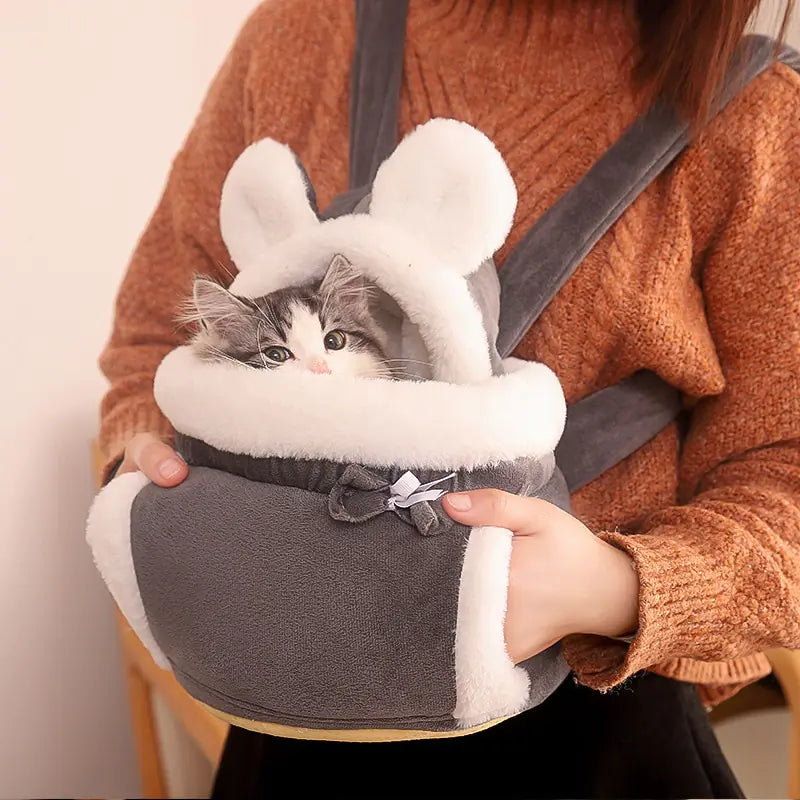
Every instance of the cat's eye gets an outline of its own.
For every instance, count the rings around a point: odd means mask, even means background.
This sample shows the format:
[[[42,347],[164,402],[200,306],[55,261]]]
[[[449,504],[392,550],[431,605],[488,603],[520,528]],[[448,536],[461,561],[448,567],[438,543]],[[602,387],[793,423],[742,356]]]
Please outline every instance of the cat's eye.
[[[327,350],[339,350],[343,349],[346,343],[346,337],[345,333],[339,330],[335,330],[326,334],[324,340],[324,344]]]
[[[270,347],[265,352],[266,359],[278,363],[283,363],[294,357],[292,354],[287,348],[281,347]]]

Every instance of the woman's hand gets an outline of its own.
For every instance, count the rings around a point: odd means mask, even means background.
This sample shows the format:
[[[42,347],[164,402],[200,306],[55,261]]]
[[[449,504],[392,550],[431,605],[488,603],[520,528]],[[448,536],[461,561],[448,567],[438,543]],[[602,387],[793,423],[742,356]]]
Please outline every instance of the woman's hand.
[[[544,500],[521,497],[497,490],[487,489],[445,495],[443,507],[454,520],[468,526],[496,526],[513,531],[505,636],[508,652],[514,662],[518,663],[540,652],[569,634],[582,633],[610,636],[623,636],[633,633],[637,627],[639,582],[631,559],[627,554],[597,538],[576,518]]]
[[[168,445],[163,442],[156,434],[144,432],[136,434],[129,440],[125,449],[124,457],[117,474],[140,470],[154,483],[163,487],[173,487],[182,482],[188,474],[188,467],[181,457]]]

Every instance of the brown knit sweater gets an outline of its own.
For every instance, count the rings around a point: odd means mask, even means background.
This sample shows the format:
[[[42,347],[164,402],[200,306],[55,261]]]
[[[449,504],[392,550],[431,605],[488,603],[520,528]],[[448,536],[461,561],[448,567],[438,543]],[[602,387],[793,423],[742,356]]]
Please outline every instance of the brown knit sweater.
[[[603,537],[633,556],[640,578],[640,628],[633,645],[580,635],[566,640],[565,652],[580,681],[603,690],[646,668],[699,684],[710,703],[769,671],[762,650],[777,646],[800,647],[800,79],[789,69],[777,65],[755,81],[712,123],[672,168],[648,189],[588,257],[519,346],[516,355],[543,361],[556,371],[571,402],[647,367],[682,390],[693,411],[688,439],[679,449],[677,430],[671,428],[573,497],[575,513]],[[217,264],[232,266],[220,238],[217,215],[222,180],[237,155],[251,142],[267,135],[290,144],[308,168],[322,208],[346,185],[349,63],[354,36],[353,3],[345,0],[270,0],[254,11],[224,64],[172,169],[165,192],[135,251],[117,300],[115,327],[100,363],[112,385],[102,404],[101,445],[110,464],[134,431],[153,430],[168,438],[171,430],[154,404],[151,379],[162,356],[182,341],[174,323],[176,303],[188,293],[195,272],[224,274]],[[494,139],[517,183],[520,199],[511,247],[548,206],[587,170],[641,110],[630,85],[630,66],[638,48],[631,3],[617,0],[554,3],[550,0],[411,0],[400,117],[402,133],[434,116],[459,117]]]

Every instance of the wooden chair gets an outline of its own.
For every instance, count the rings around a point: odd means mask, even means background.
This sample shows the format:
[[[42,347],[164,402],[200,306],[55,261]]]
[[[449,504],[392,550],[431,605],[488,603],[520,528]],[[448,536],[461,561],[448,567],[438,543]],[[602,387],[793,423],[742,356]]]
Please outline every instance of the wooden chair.
[[[218,764],[229,726],[205,711],[179,684],[172,674],[160,669],[128,625],[121,613],[117,612],[118,622],[134,736],[137,750],[143,792],[145,798],[166,798],[167,794],[165,775],[153,710],[153,695],[158,694],[172,712],[180,726],[214,767]],[[800,651],[774,650],[767,653],[775,675],[780,683],[791,714],[788,791],[788,797],[800,800]],[[93,447],[93,461],[98,484],[102,462],[97,446]],[[743,704],[750,710],[758,706]]]
[[[118,620],[126,680],[134,737],[136,744],[143,793],[146,798],[168,798],[163,762],[153,710],[153,697],[156,693],[162,698],[181,728],[196,745],[213,767],[217,767],[227,733],[228,725],[209,714],[182,688],[172,674],[159,668],[118,611]]]
[[[800,651],[792,650],[777,649],[767,652],[774,673],[780,684],[789,709],[791,713],[791,721],[788,762],[789,766],[788,785],[788,797],[796,800],[800,798]]]
[[[171,673],[159,668],[118,610],[117,618],[134,739],[137,752],[142,790],[145,798],[168,798],[163,756],[160,746],[152,698],[157,694],[170,710],[179,726],[215,769],[218,764],[228,729],[228,725],[205,711],[180,685]],[[93,462],[96,479],[99,486],[102,461],[99,451],[93,447]]]
[[[136,744],[143,793],[146,798],[168,798],[163,762],[153,708],[153,697],[156,693],[162,698],[181,728],[215,769],[219,761],[229,726],[205,711],[180,685],[171,673],[159,668],[120,613],[117,612],[126,680],[134,737]]]

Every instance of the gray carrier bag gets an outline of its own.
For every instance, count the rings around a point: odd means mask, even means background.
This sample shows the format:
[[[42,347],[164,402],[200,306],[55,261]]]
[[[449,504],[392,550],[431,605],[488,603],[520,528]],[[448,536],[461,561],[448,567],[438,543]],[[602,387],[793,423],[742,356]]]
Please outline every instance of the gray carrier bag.
[[[245,149],[225,179],[220,210],[222,235],[239,272],[230,290],[248,298],[320,279],[333,255],[342,254],[379,289],[393,333],[393,355],[421,362],[418,379],[398,381],[248,369],[235,364],[202,361],[190,347],[180,347],[164,358],[155,378],[155,399],[176,430],[176,445],[191,467],[185,483],[163,490],[138,473],[117,476],[97,495],[86,532],[98,568],[126,619],[156,660],[211,712],[242,728],[299,738],[377,741],[460,735],[484,728],[542,702],[569,673],[558,645],[516,666],[505,651],[503,632],[512,534],[506,529],[460,527],[442,511],[442,492],[487,487],[544,498],[569,510],[569,493],[637,449],[673,421],[681,406],[676,392],[650,373],[639,373],[570,407],[565,431],[565,402],[556,376],[542,364],[504,358],[596,242],[654,176],[672,161],[686,143],[687,132],[661,105],[635,124],[583,179],[546,213],[509,256],[501,272],[503,307],[492,257],[510,230],[516,202],[514,183],[493,143],[467,124],[438,118],[421,126],[394,148],[406,4],[395,0],[357,4],[358,40],[354,62],[351,119],[351,187],[320,220],[307,179],[291,150],[269,139]],[[732,74],[727,95],[771,61],[772,43],[754,38]]]

